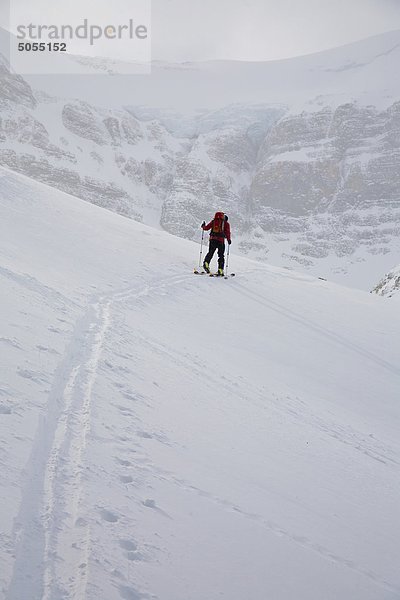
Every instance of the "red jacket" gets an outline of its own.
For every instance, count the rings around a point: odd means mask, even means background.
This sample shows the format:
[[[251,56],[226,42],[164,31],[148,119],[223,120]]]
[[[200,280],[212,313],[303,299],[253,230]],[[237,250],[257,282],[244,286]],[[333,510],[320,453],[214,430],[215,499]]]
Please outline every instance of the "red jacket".
[[[216,240],[220,242],[224,242],[225,237],[228,241],[231,241],[231,238],[230,225],[228,221],[224,221],[224,228],[223,232],[219,233],[215,233],[211,232],[210,237],[210,239],[212,239]],[[206,225],[202,226],[203,230],[207,231],[208,230],[212,229],[214,221],[214,219],[211,221]]]

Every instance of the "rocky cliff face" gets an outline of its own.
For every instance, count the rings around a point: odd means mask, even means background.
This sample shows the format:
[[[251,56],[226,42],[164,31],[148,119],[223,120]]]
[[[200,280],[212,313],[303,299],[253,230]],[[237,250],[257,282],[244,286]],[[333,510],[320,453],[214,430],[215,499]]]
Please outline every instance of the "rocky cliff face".
[[[339,106],[335,109],[325,108],[317,113],[293,115],[284,118],[275,125],[267,136],[258,156],[256,170],[250,189],[254,217],[265,233],[283,235],[297,234],[295,242],[290,247],[294,260],[312,260],[332,253],[338,256],[352,255],[363,246],[367,253],[384,253],[388,251],[390,239],[400,234],[400,103],[396,102],[388,110],[380,111],[373,107],[363,107],[353,103]]]
[[[400,265],[390,271],[375,287],[372,291],[373,293],[390,298],[394,296],[400,299]]]
[[[281,209],[295,217],[324,212],[342,212],[353,207],[363,208],[374,206],[383,199],[395,203],[399,202],[400,173],[398,168],[400,160],[400,102],[394,104],[387,110],[380,112],[373,107],[363,107],[352,104],[339,105],[335,110],[327,108],[312,114],[302,114],[284,118],[275,126],[267,137],[259,156],[257,172],[252,183],[252,194],[257,212],[262,213],[265,208]]]
[[[10,73],[5,61],[0,66],[0,164],[69,193],[138,220],[158,222],[163,202],[171,181],[171,175],[176,158],[180,151],[180,143],[156,122],[141,123],[126,111],[109,111],[91,106],[81,101],[65,101],[39,93],[35,93],[21,77]]]
[[[249,195],[260,145],[260,141],[254,132],[257,124],[250,118],[240,124],[229,121],[222,121],[219,126],[212,130],[198,135],[191,139],[186,154],[177,161],[171,187],[164,203],[161,219],[162,226],[172,233],[194,239],[198,238],[199,224],[203,219],[211,216],[215,210],[221,210],[230,215],[238,233],[244,231],[246,221],[251,210]],[[265,108],[264,120],[257,125],[266,133],[281,113],[270,108]]]
[[[400,102],[383,111],[349,102],[336,108],[326,107],[316,112],[287,115],[279,118],[267,128],[261,142],[251,136],[251,128],[218,129],[197,137],[188,154],[177,163],[171,189],[163,206],[162,225],[173,233],[196,239],[198,235],[198,224],[205,214],[211,215],[215,207],[230,215],[241,252],[287,266],[304,267],[313,271],[339,275],[352,270],[353,266],[377,256],[382,257],[393,250],[393,244],[399,252],[400,226]]]

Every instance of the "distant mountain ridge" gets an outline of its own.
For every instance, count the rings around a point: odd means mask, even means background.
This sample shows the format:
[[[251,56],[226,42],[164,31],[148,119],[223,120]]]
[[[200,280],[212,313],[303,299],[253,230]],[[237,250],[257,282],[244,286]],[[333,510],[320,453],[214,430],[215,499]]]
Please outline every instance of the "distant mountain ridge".
[[[383,110],[400,97],[400,82],[394,66],[400,61],[400,30],[395,30],[347,45],[313,54],[275,61],[263,62],[217,61],[180,63],[176,64],[153,62],[151,75],[138,75],[130,79],[122,75],[126,70],[125,63],[112,61],[112,68],[104,72],[104,58],[86,59],[83,75],[57,76],[43,76],[27,75],[25,80],[36,89],[41,89],[54,96],[75,97],[93,104],[117,108],[128,105],[175,109],[182,114],[200,109],[216,109],[232,104],[283,104],[295,112],[318,109],[321,103],[335,107],[343,103],[356,101],[365,105],[372,104]],[[0,53],[6,54],[9,47],[9,33],[0,28]],[[73,58],[67,55],[56,59],[63,62],[63,67],[66,71]],[[87,77],[91,62],[94,75]]]

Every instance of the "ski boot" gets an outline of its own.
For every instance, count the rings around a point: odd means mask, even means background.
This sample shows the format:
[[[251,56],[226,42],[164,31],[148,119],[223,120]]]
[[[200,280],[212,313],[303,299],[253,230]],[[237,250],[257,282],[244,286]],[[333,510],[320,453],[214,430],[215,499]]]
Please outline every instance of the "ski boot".
[[[205,271],[205,272],[209,274],[210,272],[209,263],[205,262],[203,263],[203,267]]]

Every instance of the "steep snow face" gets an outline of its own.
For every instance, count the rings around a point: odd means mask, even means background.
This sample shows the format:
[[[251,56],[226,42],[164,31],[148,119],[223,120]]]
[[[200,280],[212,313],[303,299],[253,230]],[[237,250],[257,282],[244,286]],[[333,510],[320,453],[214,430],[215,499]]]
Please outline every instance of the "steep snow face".
[[[199,254],[193,243],[147,227],[0,168],[0,309],[1,313],[0,456],[2,483],[0,590],[7,600],[52,599],[118,600],[123,599],[202,600],[206,598],[304,600],[351,598],[397,600],[400,590],[397,552],[400,527],[398,512],[400,448],[399,442],[400,332],[397,307],[381,298],[237,257],[230,257],[237,276],[228,280],[196,276],[190,272]]]
[[[400,284],[400,266],[391,270],[376,286],[372,291],[381,296],[393,297],[394,296],[399,296]]]

